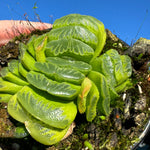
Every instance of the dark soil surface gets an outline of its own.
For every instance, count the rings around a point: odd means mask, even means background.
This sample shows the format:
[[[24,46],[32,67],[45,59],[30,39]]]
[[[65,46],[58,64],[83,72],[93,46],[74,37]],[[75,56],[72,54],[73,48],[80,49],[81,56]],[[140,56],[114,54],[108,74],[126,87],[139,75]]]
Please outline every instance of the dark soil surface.
[[[149,56],[140,59],[139,63],[133,59],[133,64],[134,68],[132,77],[134,85],[133,88],[121,94],[120,99],[117,100],[116,107],[112,108],[112,112],[110,116],[105,119],[101,116],[97,116],[92,123],[87,122],[84,115],[78,114],[75,121],[76,126],[73,133],[68,138],[64,140],[59,143],[52,146],[45,146],[35,141],[32,137],[28,136],[22,139],[17,139],[13,138],[14,131],[15,129],[16,121],[11,118],[7,112],[7,103],[0,103],[0,150],[46,150],[67,149],[73,150],[90,149],[91,146],[95,149],[131,149],[130,146],[137,142],[138,142],[138,138],[144,130],[144,125],[148,122],[149,118],[150,106],[150,79],[149,75],[147,62],[149,61]],[[19,54],[18,49],[18,43],[21,41],[25,43],[27,42],[30,36],[21,35],[21,36],[15,39],[15,40],[0,48],[0,69],[6,66],[9,61],[13,59],[17,59]],[[118,50],[122,55],[129,46],[125,43],[114,36],[114,39],[108,36],[104,51],[113,48]],[[142,89],[142,93],[139,92],[140,88]],[[122,97],[126,97],[124,101]]]

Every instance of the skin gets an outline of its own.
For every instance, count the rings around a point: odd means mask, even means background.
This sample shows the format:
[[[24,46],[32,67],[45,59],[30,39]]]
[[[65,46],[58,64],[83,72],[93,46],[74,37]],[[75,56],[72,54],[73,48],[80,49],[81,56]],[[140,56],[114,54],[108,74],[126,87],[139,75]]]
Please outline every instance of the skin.
[[[21,34],[29,34],[33,31],[37,29],[42,30],[43,30],[47,29],[52,28],[52,24],[39,22],[31,22],[27,21],[11,20],[0,20],[0,46],[2,46],[6,44],[12,39],[15,37],[20,35]]]

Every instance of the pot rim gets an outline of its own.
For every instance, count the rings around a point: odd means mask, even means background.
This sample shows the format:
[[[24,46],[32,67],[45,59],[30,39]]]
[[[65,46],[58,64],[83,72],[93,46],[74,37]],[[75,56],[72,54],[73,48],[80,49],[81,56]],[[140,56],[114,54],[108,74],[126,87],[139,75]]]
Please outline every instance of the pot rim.
[[[149,120],[146,124],[144,128],[144,130],[139,137],[139,141],[135,143],[131,146],[131,150],[136,150],[139,146],[144,140],[147,134],[148,135],[150,132],[150,117]]]

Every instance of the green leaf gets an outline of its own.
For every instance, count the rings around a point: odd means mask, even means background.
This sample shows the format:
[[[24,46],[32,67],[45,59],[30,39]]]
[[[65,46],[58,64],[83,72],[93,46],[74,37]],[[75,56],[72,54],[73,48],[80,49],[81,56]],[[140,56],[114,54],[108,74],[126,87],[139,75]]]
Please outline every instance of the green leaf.
[[[10,99],[12,96],[11,94],[1,93],[0,94],[0,102],[4,102],[7,103]]]
[[[86,106],[87,96],[90,90],[92,85],[91,80],[90,80],[87,78],[85,78],[81,85],[81,87],[80,91],[78,95],[77,102],[78,109],[81,114],[83,114],[86,110]]]
[[[34,47],[36,56],[36,61],[39,62],[45,62],[46,57],[45,56],[45,49],[47,42],[47,36],[44,35],[46,34],[42,35],[37,38],[36,39],[34,43]]]
[[[133,85],[131,79],[128,79],[116,87],[115,88],[116,92],[119,93],[125,91],[130,88],[132,88]]]
[[[8,64],[8,68],[10,72],[19,77],[22,78],[22,76],[20,74],[18,70],[19,64],[19,60],[11,60]]]
[[[100,55],[101,51],[102,51],[106,41],[106,33],[103,23],[100,22],[97,24],[99,29],[98,36],[98,42],[94,55],[92,59],[93,60],[98,56]]]
[[[28,53],[26,45],[22,43],[21,42],[19,46],[20,56],[21,62],[24,67],[28,70],[36,70],[35,66],[34,68],[35,60],[35,59]]]
[[[90,31],[90,32],[95,34],[97,38],[97,42],[98,41],[95,48],[94,49],[95,51],[93,59],[95,59],[101,52],[105,44],[106,38],[106,34],[105,29],[103,23],[98,20],[95,18],[91,16],[76,14],[72,14],[68,15],[56,20],[54,23],[53,27],[54,29],[66,27],[78,26],[83,27]],[[84,38],[83,39],[84,41]]]
[[[84,142],[84,146],[88,149],[90,150],[94,150],[93,146],[92,145],[89,141],[85,140]]]
[[[88,75],[88,72],[92,70],[91,64],[90,66],[89,64],[82,61],[69,60],[57,57],[48,57],[47,56],[46,61],[51,63],[56,64],[59,66],[65,67],[69,68],[67,67],[72,68],[78,70],[86,75],[87,73]]]
[[[80,88],[80,86],[78,86],[65,82],[61,82],[61,83],[47,78],[47,77],[40,73],[37,73],[32,71],[27,74],[27,78],[28,82],[37,88],[48,92],[48,93],[52,95],[57,96],[66,100],[73,100],[78,95]]]
[[[15,96],[12,96],[8,103],[8,109],[7,107],[8,111],[8,112],[12,117],[18,121],[23,123],[29,119],[28,113],[20,104],[17,99],[17,94],[13,95]]]
[[[86,105],[86,117],[87,121],[92,122],[92,121],[96,116],[97,106],[99,99],[99,93],[98,89],[95,84],[91,81],[92,85],[92,86],[87,96]]]
[[[35,54],[34,43],[36,40],[37,36],[35,35],[33,35],[30,39],[27,44],[27,48],[28,52],[32,55],[33,58],[35,58]]]
[[[98,40],[95,34],[91,32],[87,29],[81,26],[75,25],[77,26],[66,26],[59,28],[55,29],[55,28],[51,30],[50,34],[49,35],[49,41],[53,40],[64,39],[69,39],[71,38],[79,40],[83,42],[88,45],[94,49],[96,49],[97,43],[98,45]]]
[[[0,93],[14,94],[20,90],[23,86],[18,85],[7,81],[0,81]]]
[[[112,61],[110,56],[105,53],[104,54],[99,57],[98,57],[91,62],[90,63],[92,66],[92,70],[97,71],[104,75],[107,79],[109,84],[112,86],[116,86],[117,84],[117,82],[115,78],[115,67]]]
[[[131,76],[132,72],[131,60],[129,56],[123,55],[119,55],[119,54],[116,50],[113,49],[109,50],[105,53],[109,55],[114,65],[114,67],[115,77],[117,81],[117,85],[116,86],[120,85],[121,84]]]
[[[36,62],[35,65],[35,66],[40,72],[53,79],[59,82],[64,82],[64,81],[76,84],[80,84],[83,80],[85,77],[86,76],[77,70],[70,68],[63,67],[59,67],[58,65],[47,62],[45,63]]]
[[[115,77],[117,81],[117,84],[119,84],[126,80],[126,77],[124,73],[123,66],[120,55],[119,54],[116,50],[112,49],[110,50],[109,50],[105,53],[108,55],[109,55],[114,65],[114,69]]]
[[[76,14],[70,14],[65,16],[64,16],[58,19],[56,19],[53,25],[53,28],[58,28],[63,27],[68,25],[72,26],[76,26],[76,25],[85,27],[86,28],[90,31],[96,34],[98,33],[99,29],[97,25],[97,23],[101,23],[100,21],[95,18],[91,16]]]
[[[15,131],[13,135],[14,138],[24,138],[29,135],[29,134],[24,125],[20,126],[17,126],[15,129]]]
[[[27,131],[24,127],[24,126],[20,126],[15,129],[15,132],[13,136],[16,138],[22,138],[27,136],[29,132],[32,137],[36,140],[43,144],[48,145],[54,144],[61,140],[64,136],[66,133],[68,129],[68,126],[64,129],[63,130],[61,129],[54,128],[45,124],[31,116],[18,102],[17,99],[17,95],[14,95],[11,99],[8,104],[8,111],[11,116],[17,120],[23,123],[25,123],[25,127],[27,128]],[[56,115],[57,120],[58,118],[60,114],[59,113],[57,114]],[[55,117],[54,110],[53,112],[54,117]],[[57,112],[59,111],[55,109]],[[54,106],[53,104],[52,108]],[[28,100],[27,98],[26,100]],[[48,112],[47,114],[49,114]],[[26,91],[26,88],[25,89]]]
[[[73,101],[69,102],[63,101],[58,98],[54,97],[39,90],[35,89],[25,86],[17,93],[17,96],[18,100],[21,104],[31,115],[40,120],[46,124],[50,125],[50,126],[58,128],[63,129],[67,127],[72,123],[76,116],[77,110],[76,106]]]
[[[3,67],[5,68],[2,68],[0,73],[3,79],[7,80],[14,83],[18,85],[23,85],[21,86],[25,85],[28,85],[29,83],[19,77],[15,75],[10,72],[9,73],[8,67]]]
[[[108,85],[107,80],[103,75],[97,72],[93,71],[91,71],[88,75],[89,79],[90,79],[94,82],[98,89],[100,98],[99,99],[97,106],[98,111],[103,114],[105,115],[109,115],[110,111],[110,94]]]
[[[94,54],[94,50],[89,46],[81,41],[78,41],[80,40],[69,38],[71,39],[61,39],[55,40],[48,42],[47,46],[46,44],[46,48],[45,52],[47,57],[51,57],[51,56],[53,57],[58,56],[56,57],[68,56],[77,60],[88,62],[90,61]]]
[[[26,77],[28,72],[20,62],[19,64],[19,72],[25,79]]]
[[[49,145],[56,144],[58,142],[64,137],[68,130],[68,127],[62,130],[63,129],[52,128],[52,127],[45,124],[40,121],[39,121],[35,119],[31,119],[27,121],[26,120],[25,125],[26,127],[31,136],[37,141],[45,145]]]
[[[121,57],[122,64],[123,66],[124,76],[126,76],[126,79],[130,77],[132,73],[132,69],[131,60],[129,56],[125,55],[124,55],[119,56]]]

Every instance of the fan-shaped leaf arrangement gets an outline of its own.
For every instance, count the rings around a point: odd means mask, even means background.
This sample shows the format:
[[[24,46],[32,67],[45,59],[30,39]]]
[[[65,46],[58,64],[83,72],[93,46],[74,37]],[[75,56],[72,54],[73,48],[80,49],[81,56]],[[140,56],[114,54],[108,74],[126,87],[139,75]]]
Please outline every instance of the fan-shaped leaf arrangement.
[[[9,63],[8,67],[1,69],[0,88],[0,100],[3,101],[8,102],[8,111],[11,116],[18,121],[24,124],[30,135],[36,140],[46,145],[51,145],[60,141],[65,135],[70,125],[74,120],[78,110],[81,114],[86,112],[86,119],[91,122],[97,114],[109,116],[110,112],[110,105],[114,103],[115,99],[119,96],[118,93],[128,89],[131,85],[130,77],[132,72],[130,57],[123,55],[119,55],[117,51],[113,49],[109,50],[105,54],[100,55],[105,43],[106,37],[104,26],[100,21],[90,16],[75,14],[71,14],[56,20],[51,31],[39,37],[33,36],[26,45],[21,43],[19,48],[20,54],[19,60],[14,60]],[[23,130],[24,133],[27,130]]]

